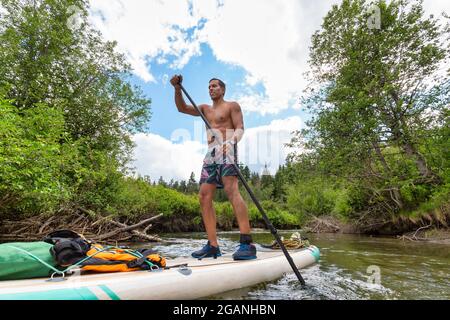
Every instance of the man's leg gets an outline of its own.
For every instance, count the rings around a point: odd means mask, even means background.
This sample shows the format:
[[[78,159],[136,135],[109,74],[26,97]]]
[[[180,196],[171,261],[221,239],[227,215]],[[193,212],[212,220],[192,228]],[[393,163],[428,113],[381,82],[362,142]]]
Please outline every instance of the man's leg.
[[[237,176],[223,176],[222,179],[224,187],[225,192],[228,198],[232,205],[234,213],[236,217],[239,227],[241,234],[250,234],[251,230],[250,226],[247,206],[241,195],[239,191],[238,184],[238,180]]]
[[[234,212],[238,222],[240,231],[240,244],[239,248],[233,255],[233,260],[245,260],[256,259],[256,247],[252,243],[253,241],[250,232],[251,232],[247,206],[246,205],[239,191],[237,177],[235,176],[223,176],[222,179],[224,186],[225,191],[229,199],[232,204]]]
[[[216,188],[216,185],[207,183],[202,183],[200,187],[199,196],[200,203],[202,214],[203,220],[210,245],[216,247],[218,246],[216,230],[216,216],[215,211],[213,205],[213,200]]]

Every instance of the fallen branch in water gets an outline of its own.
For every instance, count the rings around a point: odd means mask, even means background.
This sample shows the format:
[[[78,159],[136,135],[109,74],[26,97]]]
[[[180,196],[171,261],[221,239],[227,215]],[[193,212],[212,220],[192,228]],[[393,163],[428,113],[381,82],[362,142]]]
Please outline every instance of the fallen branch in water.
[[[162,216],[162,214],[158,215],[144,220],[136,224],[129,226],[125,224],[115,221],[111,220],[107,220],[108,222],[117,226],[121,227],[121,228],[96,237],[94,238],[97,240],[102,240],[110,238],[118,234],[130,231],[134,234],[138,236],[146,239],[152,241],[158,241],[162,240],[157,237],[145,235],[145,234],[134,229],[136,229]],[[159,240],[154,240],[157,239]]]
[[[162,213],[141,221],[135,224],[129,225],[119,222],[113,220],[113,215],[102,216],[91,211],[82,208],[78,208],[77,212],[71,212],[66,214],[54,215],[50,217],[46,216],[36,216],[27,218],[20,220],[4,220],[0,222],[0,242],[7,242],[42,241],[47,234],[55,230],[68,229],[80,234],[83,234],[87,239],[95,241],[118,242],[136,239],[142,239],[146,241],[162,241],[158,236],[146,234],[151,226],[150,222],[161,217]],[[136,230],[143,227],[143,230]]]
[[[411,241],[422,241],[429,240],[426,238],[418,237],[416,236],[419,231],[425,229],[430,228],[432,225],[432,223],[428,224],[430,225],[424,226],[423,226],[417,229],[411,237],[406,235],[398,236],[398,238],[404,241],[405,239]]]
[[[131,233],[136,236],[143,239],[154,242],[155,241],[159,242],[163,240],[162,239],[156,236],[148,235],[142,232],[140,232],[136,230],[131,230]],[[125,227],[126,225],[115,221],[111,221],[112,224],[114,224],[118,226]]]
[[[328,232],[337,232],[341,229],[340,228],[339,226],[328,221],[324,218],[320,218],[313,216],[313,221],[309,223],[309,225],[313,224],[315,226],[311,228],[311,232],[319,233]]]
[[[426,229],[431,227],[432,225],[432,223],[429,224],[429,225],[422,227],[418,228],[415,232],[413,236],[414,239],[416,239],[416,236],[417,232],[423,229]]]

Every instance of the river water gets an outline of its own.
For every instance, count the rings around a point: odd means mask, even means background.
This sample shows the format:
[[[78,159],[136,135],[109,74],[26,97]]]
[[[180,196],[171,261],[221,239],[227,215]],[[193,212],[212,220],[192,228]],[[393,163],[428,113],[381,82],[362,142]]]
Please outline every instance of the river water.
[[[321,250],[321,258],[318,263],[300,271],[307,284],[306,288],[302,289],[294,273],[287,274],[278,280],[248,288],[231,291],[206,299],[222,299],[265,300],[276,299],[287,300],[322,299],[344,300],[375,299],[443,299],[450,300],[450,245],[404,241],[392,238],[336,234],[305,234],[311,244],[315,245]],[[187,256],[205,244],[204,233],[177,233],[160,235],[169,242],[161,244],[151,246],[159,250],[161,254],[168,257]],[[222,252],[235,252],[239,235],[235,232],[221,232],[219,238]],[[269,232],[254,232],[253,237],[255,242],[261,244],[270,244],[274,240]],[[279,231],[280,235],[289,238],[293,231]]]

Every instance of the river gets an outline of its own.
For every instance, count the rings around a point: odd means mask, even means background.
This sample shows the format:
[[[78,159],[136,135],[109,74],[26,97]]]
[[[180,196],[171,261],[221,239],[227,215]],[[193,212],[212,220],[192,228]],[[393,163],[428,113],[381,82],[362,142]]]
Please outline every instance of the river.
[[[305,234],[309,241],[321,250],[321,259],[318,263],[300,271],[308,286],[303,290],[294,274],[288,274],[275,281],[206,298],[207,299],[220,299],[267,300],[274,299],[289,300],[319,299],[346,300],[373,299],[450,299],[450,246],[445,244],[404,241],[393,238],[337,234]],[[168,243],[151,245],[166,257],[189,256],[191,252],[203,246],[205,242],[203,233],[179,233],[175,234],[161,234]],[[239,236],[237,232],[220,232],[219,237],[222,252],[234,252]],[[274,240],[269,232],[254,232],[253,236],[255,243],[268,244]],[[293,231],[279,231],[280,235],[289,238]]]

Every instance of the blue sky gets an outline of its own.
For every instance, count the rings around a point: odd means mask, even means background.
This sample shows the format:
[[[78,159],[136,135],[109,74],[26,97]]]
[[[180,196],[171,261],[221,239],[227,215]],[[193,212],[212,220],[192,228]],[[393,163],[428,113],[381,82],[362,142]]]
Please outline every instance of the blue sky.
[[[292,131],[304,128],[309,116],[300,110],[299,99],[307,85],[308,58],[311,35],[320,27],[323,18],[334,4],[339,4],[340,0],[157,0],[90,0],[91,22],[102,34],[105,39],[117,41],[119,51],[124,53],[134,70],[132,82],[141,87],[145,94],[152,99],[152,117],[146,134],[138,134],[133,137],[136,144],[133,166],[137,175],[148,175],[155,181],[161,176],[166,180],[188,179],[192,171],[198,179],[206,147],[204,126],[200,118],[178,113],[174,104],[173,89],[168,81],[173,74],[184,75],[184,86],[197,104],[210,102],[207,88],[209,79],[216,77],[222,79],[227,85],[226,100],[238,101],[244,111],[245,135],[239,145],[240,160],[254,171],[261,172],[266,163],[273,174],[290,151],[284,144],[290,141]],[[427,12],[437,15],[443,11],[450,12],[450,0],[424,0],[424,6]]]
[[[237,95],[244,84],[244,79],[247,72],[242,67],[222,62],[216,60],[212,51],[208,44],[202,44],[201,47],[200,55],[191,58],[190,62],[181,69],[174,70],[169,67],[171,60],[169,59],[168,63],[160,64],[154,61],[150,63],[150,68],[158,83],[147,83],[135,75],[133,78],[133,83],[141,87],[145,94],[152,99],[152,118],[148,125],[148,130],[169,139],[174,131],[179,128],[184,128],[190,131],[193,137],[194,129],[193,120],[197,120],[188,115],[182,114],[177,111],[174,102],[174,93],[173,88],[168,81],[173,74],[182,74],[184,78],[183,85],[190,95],[196,104],[212,103],[208,93],[208,82],[211,78],[216,77],[222,79],[227,85],[226,100]],[[269,124],[273,119],[284,118],[299,115],[306,119],[308,115],[299,110],[289,109],[284,110],[277,114],[261,114],[257,112],[246,112],[246,106],[242,105],[245,125],[250,128]],[[247,85],[259,93],[264,94],[265,90],[261,82],[253,86]],[[185,101],[189,103],[188,99],[185,96]]]

